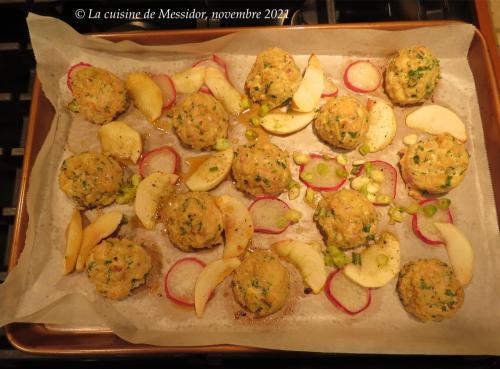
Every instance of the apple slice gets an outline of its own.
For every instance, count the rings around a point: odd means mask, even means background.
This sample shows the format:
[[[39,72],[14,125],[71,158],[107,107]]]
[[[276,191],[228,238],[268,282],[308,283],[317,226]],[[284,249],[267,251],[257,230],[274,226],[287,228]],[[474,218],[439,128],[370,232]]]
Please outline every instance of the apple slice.
[[[324,74],[322,65],[316,55],[312,54],[309,59],[307,68],[306,69],[302,80],[297,90],[292,97],[292,109],[299,112],[311,112],[316,108],[320,100],[323,91],[324,83]]]
[[[463,287],[471,281],[473,273],[474,257],[474,253],[470,243],[464,234],[454,224],[448,223],[444,223],[434,222],[435,226],[441,234],[446,243],[446,247],[450,262],[456,277]]]
[[[135,201],[134,205],[135,213],[146,229],[153,229],[156,222],[158,208],[163,199],[173,194],[178,177],[177,175],[170,173],[156,172],[151,174],[140,182],[137,188]]]
[[[221,102],[229,113],[233,115],[238,115],[242,109],[241,108],[241,104],[242,96],[231,84],[223,73],[218,69],[211,67],[207,67],[205,75],[205,83],[216,99]]]
[[[236,257],[240,256],[246,249],[253,235],[254,230],[252,220],[249,212],[243,203],[233,197],[224,195],[215,198],[216,205],[217,205],[221,212],[223,217],[225,237],[225,243],[223,255],[224,259]]]
[[[137,109],[143,113],[150,122],[157,120],[161,115],[163,104],[163,97],[161,89],[154,81],[154,80],[145,73],[141,72],[133,72],[128,75],[126,83],[126,87]]]
[[[80,250],[76,264],[76,269],[79,273],[84,270],[86,261],[92,250],[100,241],[109,236],[117,229],[123,218],[123,213],[116,211],[103,214],[93,222],[83,229],[82,236],[82,240]]]
[[[205,74],[206,68],[202,66],[196,66],[188,69],[184,71],[173,74],[171,78],[174,84],[175,88],[178,93],[186,94],[190,94],[196,92],[200,89],[204,82],[205,78]]]
[[[82,221],[81,216],[79,210],[75,208],[72,215],[71,219],[66,231],[66,248],[64,260],[65,260],[64,267],[64,275],[71,273],[74,269],[80,251],[82,240]]]
[[[439,105],[426,105],[411,112],[406,118],[406,125],[411,128],[418,129],[430,134],[437,135],[445,133],[448,133],[457,139],[464,142],[467,141],[467,135],[465,125],[457,114],[449,109]]]
[[[114,121],[104,125],[99,129],[98,134],[102,150],[104,153],[108,153],[120,160],[129,160],[136,164],[142,152],[142,140],[141,136],[137,131],[121,121]]]
[[[194,297],[195,299],[195,310],[197,317],[202,317],[206,304],[216,287],[239,266],[241,262],[238,258],[229,258],[227,259],[222,259],[212,262],[205,267],[196,280]]]
[[[376,100],[370,99],[368,101],[368,130],[366,134],[365,143],[367,146],[369,152],[375,152],[380,151],[389,145],[393,140],[395,136],[397,128],[397,123],[395,114],[393,108],[387,103],[379,99]]]
[[[288,259],[299,271],[304,281],[312,290],[316,294],[320,292],[326,282],[327,276],[323,256],[308,244],[300,241],[291,240],[287,239],[282,241],[277,242],[272,245],[272,249],[281,257]]]
[[[300,113],[296,112],[289,112],[287,113],[272,113],[268,114],[262,118],[261,122],[261,126],[267,131],[273,134],[280,135],[285,135],[293,133],[301,130],[309,125],[314,118],[315,112]]]
[[[382,287],[388,283],[399,273],[400,265],[400,244],[396,237],[391,232],[383,232],[380,236],[376,243],[363,250],[361,254],[361,265],[349,264],[344,269],[344,274],[349,278],[363,287],[372,288]]]
[[[186,181],[186,186],[192,191],[208,191],[218,186],[228,175],[231,169],[232,162],[234,155],[232,147],[227,149],[210,155],[196,170]]]
[[[346,87],[355,92],[364,93],[375,91],[380,85],[382,80],[382,76],[378,68],[368,61],[364,60],[359,60],[350,64],[346,69],[344,73],[344,83]]]

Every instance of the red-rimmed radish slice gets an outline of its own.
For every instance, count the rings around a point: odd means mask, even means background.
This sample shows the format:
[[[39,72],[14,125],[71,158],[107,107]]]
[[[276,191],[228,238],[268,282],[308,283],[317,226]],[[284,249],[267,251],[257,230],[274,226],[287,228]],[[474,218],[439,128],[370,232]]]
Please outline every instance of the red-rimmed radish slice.
[[[214,95],[213,94],[210,90],[206,85],[202,85],[200,89],[199,88],[199,92],[205,93],[210,95]]]
[[[215,54],[213,54],[210,58],[201,60],[198,61],[193,64],[192,67],[198,66],[213,67],[220,69],[224,74],[229,81],[229,73],[227,65],[223,59],[219,56]]]
[[[168,146],[164,146],[153,150],[143,154],[139,162],[139,171],[142,177],[145,178],[149,175],[156,172],[171,173],[178,173],[180,164],[180,159],[178,153],[172,147]]]
[[[90,64],[82,62],[79,63],[74,65],[70,67],[67,73],[67,85],[70,90],[71,92],[72,90],[72,78],[76,72],[82,69],[86,68],[91,67],[91,64]]]
[[[435,222],[444,223],[449,223],[453,224],[453,217],[451,211],[449,209],[440,209],[438,206],[438,199],[425,199],[419,202],[420,208],[418,212],[413,215],[412,220],[412,228],[414,232],[421,240],[430,245],[440,245],[445,243],[439,231],[434,224]],[[427,205],[434,205],[437,209],[435,214],[430,217],[424,214],[423,208]]]
[[[300,179],[310,188],[317,191],[335,191],[341,187],[345,182],[347,178],[347,172],[344,166],[338,163],[335,158],[329,158],[325,159],[323,155],[317,154],[311,154],[308,156],[312,159],[307,163],[300,166]]]
[[[324,83],[323,91],[321,95],[321,97],[332,97],[337,95],[339,90],[335,83],[333,81],[331,76],[324,75],[326,76],[324,76],[323,85]]]
[[[163,109],[166,109],[173,105],[176,99],[176,91],[175,86],[172,80],[168,75],[164,74],[161,74],[152,76],[153,81],[159,86],[162,93],[163,101],[163,106],[162,104]]]
[[[286,216],[290,209],[287,203],[274,196],[268,195],[270,196],[260,196],[250,205],[249,210],[252,220],[254,228],[254,232],[270,234],[277,234],[281,233],[287,229],[291,222]]]
[[[378,68],[369,61],[361,60],[352,63],[347,67],[344,73],[344,82],[345,86],[355,92],[362,93],[371,92],[377,89],[380,85],[382,78],[382,76]]]
[[[199,275],[206,265],[203,261],[193,257],[188,257],[179,260],[172,265],[165,277],[165,284],[164,288],[166,297],[175,303],[180,305],[192,307],[194,306],[194,293],[196,281]]]
[[[397,187],[397,172],[396,168],[389,163],[384,161],[378,160],[370,161],[372,169],[380,170],[384,176],[384,181],[378,184],[380,185],[380,189],[377,193],[377,195],[387,195],[395,199],[396,195]],[[363,164],[358,174],[358,175],[365,175],[365,164]],[[378,202],[373,202],[376,204]]]
[[[368,308],[371,302],[371,289],[363,287],[352,281],[343,274],[342,269],[337,269],[328,276],[325,286],[325,292],[329,300],[338,308],[347,314],[351,315],[355,315],[360,313]]]

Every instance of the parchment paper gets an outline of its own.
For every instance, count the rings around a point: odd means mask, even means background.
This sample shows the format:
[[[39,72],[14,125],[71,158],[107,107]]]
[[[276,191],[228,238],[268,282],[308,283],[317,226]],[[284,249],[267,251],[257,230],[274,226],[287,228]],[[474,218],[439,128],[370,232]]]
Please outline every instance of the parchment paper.
[[[466,57],[474,31],[471,25],[456,25],[395,32],[363,30],[250,30],[203,43],[172,46],[147,47],[128,42],[113,43],[80,35],[59,20],[30,14],[28,18],[31,39],[37,62],[37,72],[45,93],[57,111],[51,129],[32,170],[27,201],[30,218],[25,247],[18,264],[0,288],[0,323],[25,322],[108,327],[125,340],[135,343],[184,346],[226,343],[289,350],[328,352],[421,354],[500,354],[500,313],[498,296],[500,261],[498,228],[475,87]],[[463,230],[473,245],[476,258],[473,281],[465,290],[465,302],[455,317],[440,323],[421,323],[410,317],[403,308],[395,291],[396,280],[372,293],[372,306],[366,312],[352,318],[337,310],[324,295],[304,295],[302,281],[294,268],[287,264],[292,276],[292,296],[282,312],[266,320],[235,319],[234,314],[239,309],[233,300],[228,278],[217,290],[202,319],[196,318],[193,311],[178,308],[162,295],[161,287],[141,290],[123,301],[109,301],[97,295],[84,273],[62,277],[64,234],[72,209],[71,203],[57,186],[57,174],[62,159],[74,152],[99,149],[96,133],[98,128],[69,113],[65,107],[71,99],[66,83],[66,72],[70,65],[83,61],[110,70],[124,79],[129,71],[142,70],[157,73],[173,73],[190,65],[193,61],[216,52],[224,58],[230,67],[232,81],[240,90],[256,56],[264,47],[279,46],[293,54],[300,68],[304,68],[310,53],[315,53],[341,89],[340,95],[351,94],[342,88],[341,75],[349,60],[365,57],[382,67],[387,57],[396,50],[414,44],[426,44],[441,60],[442,79],[434,95],[435,102],[452,108],[466,123],[469,139],[467,146],[471,155],[470,167],[463,183],[449,194],[456,225]],[[444,247],[427,247],[411,233],[410,217],[396,226],[385,225],[387,208],[379,208],[382,219],[380,228],[394,232],[401,241],[402,263],[421,257],[435,257],[448,261]],[[272,241],[288,237],[306,240],[321,240],[312,218],[312,210],[303,204],[302,196],[289,204],[304,212],[303,220],[280,236],[254,235],[254,247],[267,249]],[[162,133],[147,123],[139,112],[132,107],[121,118],[145,136],[145,150],[168,144],[175,146],[183,157],[198,155],[181,148],[173,133]],[[124,227],[121,234],[157,244],[164,273],[176,259],[185,255],[170,245],[168,239],[157,231],[135,230]],[[273,137],[272,141],[290,152],[294,150],[331,152],[330,148],[318,142],[310,126],[303,131],[286,138]],[[368,160],[377,158],[397,164],[397,151],[403,147],[401,138],[410,131],[404,126],[404,116],[410,110],[397,108],[398,134],[391,146],[382,153],[368,155]],[[244,197],[227,181],[212,192],[234,195],[247,204],[251,201]],[[231,132],[232,144],[244,143],[242,127],[235,124]],[[201,252],[195,255],[206,261],[221,257],[220,249]],[[406,192],[401,179],[398,184],[398,202],[404,203]],[[133,214],[131,206],[113,206],[105,211],[119,208],[126,214]],[[92,220],[98,213],[88,210],[86,217]],[[293,175],[297,179],[297,168],[293,165]]]

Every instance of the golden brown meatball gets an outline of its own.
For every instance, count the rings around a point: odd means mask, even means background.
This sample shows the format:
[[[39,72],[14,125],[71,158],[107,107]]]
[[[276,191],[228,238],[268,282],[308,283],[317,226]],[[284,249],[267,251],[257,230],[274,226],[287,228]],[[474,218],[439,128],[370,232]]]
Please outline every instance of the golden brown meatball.
[[[177,135],[182,143],[188,147],[199,150],[209,149],[216,143],[219,138],[227,138],[228,130],[229,117],[223,106],[211,95],[204,93],[195,93],[188,96],[174,108],[173,123]]]
[[[377,228],[377,214],[373,205],[367,198],[357,191],[347,189],[343,189],[339,191],[326,194],[318,204],[314,215],[314,219],[320,230],[325,235],[328,245],[333,245],[342,249],[348,249],[361,246],[374,239]]]
[[[366,108],[359,101],[352,97],[346,96],[328,99],[325,105],[322,106],[319,113],[313,123],[315,129],[318,135],[321,139],[335,147],[346,149],[353,149],[363,142],[368,128],[368,113]]]
[[[406,311],[423,321],[440,321],[446,318],[452,317],[456,313],[463,303],[464,295],[463,289],[457,279],[456,279],[452,270],[446,263],[436,259],[423,259],[405,264],[400,273],[397,285],[397,290],[401,301]]]
[[[423,101],[431,96],[438,82],[440,74],[439,61],[426,46],[414,46],[399,50],[396,55],[389,60],[385,74],[385,89],[392,102],[400,105],[415,104]]]
[[[249,95],[254,102],[261,104],[266,104],[271,108],[277,107],[292,97],[301,82],[301,73],[294,60],[287,52],[274,46],[263,51],[258,55],[254,64],[245,82],[245,87]]]
[[[241,191],[255,196],[265,194],[270,194],[279,195],[287,186],[291,179],[291,174],[286,153],[277,146],[270,143],[258,143],[240,146],[235,154],[232,166],[232,172],[237,188]]]
[[[133,289],[145,283],[145,277],[151,268],[151,259],[149,255],[142,246],[131,240],[125,239],[111,238],[103,241],[95,247],[87,260],[86,265],[87,274],[89,278],[96,286],[96,290],[107,298],[118,299],[128,296]]]
[[[162,221],[166,227],[167,234],[171,242],[182,251],[191,251],[194,249],[211,248],[222,244],[223,221],[221,213],[212,196],[205,192],[188,192],[171,197],[161,210],[160,215]]]
[[[106,206],[112,203],[115,199],[121,184],[123,175],[123,171],[119,163],[109,156],[99,153],[89,152],[74,155],[66,159],[61,166],[59,176],[59,185],[62,191],[74,200],[80,210]]]
[[[120,80],[117,76],[105,70],[94,67],[87,67],[76,71],[72,77],[72,81],[71,86],[74,99],[69,106],[70,110],[81,113],[86,119],[95,124],[104,124],[112,121],[118,115],[126,110],[128,106],[128,99],[124,81]]]
[[[277,256],[271,252],[260,250],[252,253],[248,256],[245,259],[236,270],[232,281],[233,291],[236,300],[242,307],[255,314],[256,317],[263,317],[275,313],[283,307],[289,295],[290,283],[289,271],[279,262]]]
[[[419,195],[415,191],[421,191],[433,194],[445,193],[456,187],[462,182],[469,164],[469,155],[464,143],[461,142],[448,134],[430,137],[408,147],[400,160],[401,172],[403,178],[407,185],[413,189],[412,195]]]

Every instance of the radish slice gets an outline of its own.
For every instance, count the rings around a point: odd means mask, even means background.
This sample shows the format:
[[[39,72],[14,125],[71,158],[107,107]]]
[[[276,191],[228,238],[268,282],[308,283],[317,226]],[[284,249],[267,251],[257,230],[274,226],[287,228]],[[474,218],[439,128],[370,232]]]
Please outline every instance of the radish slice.
[[[355,61],[347,67],[344,73],[344,82],[347,88],[348,88],[355,92],[362,93],[371,92],[377,89],[380,85],[382,78],[382,76],[378,68],[368,61]]]
[[[381,171],[384,175],[384,181],[379,184],[381,188],[377,193],[377,195],[387,195],[395,199],[396,195],[397,187],[397,170],[389,163],[384,161],[376,160],[370,162],[373,168]],[[363,175],[365,171],[365,165],[362,165],[360,171],[357,176]],[[373,202],[376,204],[378,202]]]
[[[72,66],[71,66],[67,73],[67,85],[70,90],[71,92],[72,90],[72,78],[76,72],[82,69],[86,68],[91,67],[91,64],[81,62]]]
[[[281,233],[287,229],[291,222],[286,216],[288,211],[290,210],[288,204],[274,196],[268,195],[270,196],[260,196],[250,205],[249,210],[253,222],[254,232],[270,234],[277,234]]]
[[[188,257],[179,260],[175,263],[174,263],[165,276],[165,291],[166,297],[173,301],[174,303],[185,306],[194,307],[194,296],[195,284],[198,276],[202,271],[206,265],[203,261],[193,257]]]
[[[169,173],[178,173],[180,165],[180,158],[177,152],[173,148],[168,146],[164,146],[153,150],[146,153],[142,156],[139,162],[139,171],[142,177],[145,178],[151,174],[156,172]]]
[[[172,80],[168,75],[164,74],[161,74],[152,76],[153,81],[159,86],[162,93],[163,101],[163,106],[162,104],[163,109],[166,109],[173,105],[176,99],[176,91],[175,86]]]
[[[214,53],[210,58],[201,60],[196,62],[191,66],[193,67],[197,66],[214,67],[220,69],[225,75],[228,80],[229,80],[229,73],[227,65],[223,59]]]
[[[325,286],[325,292],[328,298],[337,308],[350,315],[355,315],[360,313],[368,308],[371,302],[371,289],[363,287],[352,281],[343,274],[342,269],[337,269],[328,276]]]
[[[441,236],[441,234],[435,226],[434,222],[449,223],[453,224],[453,219],[451,211],[448,209],[441,209],[437,206],[438,200],[436,199],[424,199],[418,203],[421,207],[418,212],[413,215],[412,220],[412,228],[415,234],[424,242],[431,245],[439,245],[445,243]],[[423,212],[423,206],[432,204],[436,206],[437,212],[431,217],[426,216]]]
[[[333,81],[331,76],[326,76],[325,74],[324,80],[324,84],[323,91],[321,95],[321,97],[332,97],[337,95],[339,90],[335,83]]]
[[[308,156],[312,159],[307,163],[300,166],[300,178],[307,186],[317,191],[334,191],[338,189],[346,182],[347,174],[345,167],[338,163],[335,158],[331,158],[325,159],[321,154],[311,154]]]

